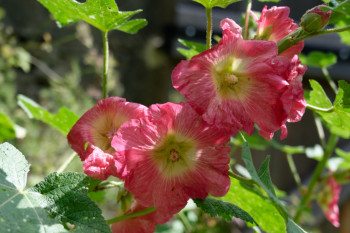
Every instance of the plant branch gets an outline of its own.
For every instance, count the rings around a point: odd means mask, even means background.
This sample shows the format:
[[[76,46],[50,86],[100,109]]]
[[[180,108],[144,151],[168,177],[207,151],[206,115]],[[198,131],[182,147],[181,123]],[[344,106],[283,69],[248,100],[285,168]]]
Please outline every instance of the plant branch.
[[[331,134],[330,138],[328,141],[327,146],[325,149],[322,160],[319,162],[312,176],[305,195],[303,196],[300,204],[300,208],[298,209],[296,214],[294,218],[294,220],[297,224],[300,219],[301,216],[305,209],[305,207],[309,202],[315,186],[316,186],[318,180],[319,180],[328,160],[330,157],[338,141],[338,136]]]
[[[244,34],[244,40],[247,40],[248,34],[248,30],[250,15],[250,11],[252,6],[252,2],[251,0],[247,0],[246,15],[245,21]]]
[[[61,165],[57,171],[57,173],[62,173],[68,166],[73,160],[76,156],[76,154],[74,151],[65,162]]]
[[[254,180],[250,179],[248,179],[239,175],[234,173],[235,172],[229,171],[228,170],[228,175],[237,180],[247,184],[256,184],[256,182]]]
[[[207,24],[206,41],[206,49],[210,49],[211,47],[212,30],[212,8],[206,8]]]
[[[316,114],[315,112],[314,115],[314,119],[317,131],[319,136],[320,142],[323,148],[327,147],[326,146],[325,135],[321,120],[320,119]]]
[[[334,110],[334,106],[333,106],[329,108],[322,108],[308,104],[307,105],[306,107],[312,110],[324,112],[332,112]]]
[[[286,155],[288,164],[292,173],[294,179],[299,189],[299,190],[301,194],[302,187],[301,180],[296,168],[296,166],[294,162],[293,158],[291,154],[288,154]]]
[[[338,89],[337,86],[330,76],[328,71],[326,67],[323,67],[321,68],[322,72],[326,78],[326,79],[328,82],[330,86],[336,95],[338,93]]]
[[[102,83],[103,93],[103,99],[107,98],[108,97],[107,86],[108,75],[109,57],[109,52],[108,35],[108,31],[104,32],[102,32],[103,40],[104,61],[103,68],[103,79]]]
[[[137,217],[145,215],[151,213],[156,210],[154,206],[147,208],[140,211],[139,211],[129,214],[116,217],[109,220],[107,220],[107,224],[110,224],[115,223],[119,221],[135,217]]]
[[[92,192],[96,192],[102,190],[113,188],[119,187],[123,185],[124,183],[124,182],[108,181],[104,181],[102,182],[92,190],[94,191]]]

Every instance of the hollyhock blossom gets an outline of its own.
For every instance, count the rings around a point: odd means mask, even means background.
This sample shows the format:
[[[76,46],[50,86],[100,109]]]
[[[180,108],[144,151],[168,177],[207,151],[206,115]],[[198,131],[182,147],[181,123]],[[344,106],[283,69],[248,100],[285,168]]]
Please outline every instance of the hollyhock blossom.
[[[115,97],[111,97],[99,101],[96,105],[85,113],[76,123],[72,128],[67,136],[68,141],[71,146],[78,154],[84,163],[83,167],[86,174],[93,177],[101,180],[105,180],[111,175],[116,176],[116,170],[113,157],[116,152],[114,148],[111,145],[111,141],[120,126],[125,122],[131,119],[144,116],[147,109],[145,106],[139,104],[127,102],[123,98]]]
[[[174,215],[159,213],[160,212],[156,210],[148,214],[119,221],[111,225],[111,229],[113,233],[151,233],[155,232],[157,224],[158,225],[160,225],[165,223]],[[125,215],[132,214],[132,213],[140,211],[147,208],[137,203],[139,202],[134,202],[129,210],[122,215]]]
[[[125,187],[142,206],[153,206],[162,213],[170,213],[175,214],[185,207],[189,198],[199,198],[203,199],[209,194],[216,196],[222,196],[226,194],[230,185],[230,180],[228,176],[230,147],[225,146],[231,137],[209,125],[186,103],[168,103],[164,104],[156,104],[151,106],[146,117],[129,121],[122,125],[113,140],[112,145],[118,152],[115,157],[119,177],[125,180]]]
[[[275,131],[282,127],[283,131],[281,137],[284,138],[287,134],[285,123],[289,121],[298,121],[303,113],[305,108],[301,78],[306,68],[301,66],[297,56],[292,59],[278,55],[277,43],[270,41],[246,41],[242,39],[240,27],[233,21],[229,19],[225,19],[220,23],[223,30],[223,37],[219,44],[208,50],[194,57],[189,61],[181,61],[171,74],[174,87],[184,96],[189,104],[202,116],[205,121],[233,134],[242,129],[251,135],[253,131],[255,122],[260,129],[259,133],[267,139],[271,139]]]
[[[324,191],[325,192],[322,192],[318,199],[318,202],[323,210],[326,217],[335,227],[339,227],[340,226],[339,219],[339,209],[338,205],[339,197],[341,190],[341,185],[336,182],[334,178],[335,177],[330,177],[327,181]]]
[[[286,36],[296,30],[298,27],[289,16],[290,9],[287,7],[278,7],[274,6],[269,9],[265,6],[262,11],[261,18],[257,21],[258,25],[256,39],[260,40],[273,41],[278,42]],[[304,42],[302,41],[293,46],[282,53],[281,56],[292,58],[295,54],[299,55],[304,46]]]

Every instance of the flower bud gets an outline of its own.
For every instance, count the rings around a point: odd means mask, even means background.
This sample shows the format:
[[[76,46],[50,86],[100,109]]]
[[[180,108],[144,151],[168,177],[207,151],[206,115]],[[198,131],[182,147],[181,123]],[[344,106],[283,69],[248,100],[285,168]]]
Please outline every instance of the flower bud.
[[[315,7],[308,11],[302,16],[300,24],[304,31],[305,31],[309,33],[316,32],[323,29],[325,27],[329,20],[331,15],[331,11],[325,11],[320,7],[325,7],[325,5],[321,5]]]

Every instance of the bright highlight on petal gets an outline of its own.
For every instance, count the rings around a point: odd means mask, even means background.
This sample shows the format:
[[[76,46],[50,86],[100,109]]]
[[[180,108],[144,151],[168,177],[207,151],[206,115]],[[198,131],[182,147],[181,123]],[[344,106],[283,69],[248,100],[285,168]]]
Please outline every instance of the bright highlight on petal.
[[[145,106],[139,104],[126,102],[125,99],[117,97],[111,97],[100,101],[92,108],[85,113],[72,128],[67,137],[69,143],[78,154],[84,162],[84,170],[86,174],[95,178],[103,180],[108,178],[111,175],[116,176],[116,170],[113,157],[116,152],[114,148],[111,146],[111,142],[117,131],[122,124],[131,119],[144,116],[147,109]]]

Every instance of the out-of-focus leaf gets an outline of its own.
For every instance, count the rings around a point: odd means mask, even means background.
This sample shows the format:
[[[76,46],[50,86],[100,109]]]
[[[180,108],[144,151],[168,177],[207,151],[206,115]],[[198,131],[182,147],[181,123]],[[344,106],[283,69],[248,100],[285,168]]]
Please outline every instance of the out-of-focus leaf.
[[[183,45],[187,47],[187,49],[181,48],[177,48],[177,51],[181,54],[186,57],[187,60],[190,60],[193,56],[197,55],[202,52],[206,50],[206,45],[204,44],[188,41],[180,39],[178,41]]]
[[[89,0],[83,3],[73,0],[37,0],[42,4],[53,14],[59,26],[64,26],[83,20],[104,32],[115,30],[119,30],[128,33],[134,34],[140,29],[147,25],[147,21],[144,19],[140,19],[130,20],[131,17],[136,14],[141,12],[141,10],[123,12],[119,10],[114,0]]]
[[[70,130],[79,118],[76,114],[72,112],[68,109],[64,107],[60,108],[57,114],[52,114],[45,110],[41,107],[35,102],[27,97],[23,96],[24,95],[19,95],[18,98],[18,103],[28,115],[31,118],[37,119],[42,121],[56,129],[60,131],[62,134],[67,135]]]
[[[251,215],[254,219],[264,231],[271,233],[278,233],[285,232],[286,227],[285,226],[284,220],[275,207],[267,198],[256,192],[251,188],[244,185],[235,179],[231,178],[231,184],[230,188],[228,192],[225,196],[217,199],[233,203],[244,210]]]
[[[206,8],[210,8],[217,7],[225,8],[229,5],[236,2],[240,1],[242,0],[192,0],[201,4]]]
[[[350,85],[345,81],[339,81],[339,90],[337,94],[334,103],[334,107],[328,98],[320,84],[314,80],[310,80],[310,83],[313,90],[309,94],[309,96],[306,96],[307,103],[313,106],[320,108],[329,109],[328,111],[313,110],[318,113],[326,123],[325,125],[329,128],[331,132],[340,136],[344,138],[350,138]]]
[[[323,68],[331,66],[337,63],[337,57],[334,53],[328,52],[330,53],[325,53],[318,51],[312,51],[314,52],[310,52],[308,55],[300,54],[299,57],[303,64],[309,66],[321,68]]]
[[[323,149],[320,145],[316,144],[314,147],[310,147],[306,148],[305,152],[307,157],[313,159],[317,160],[318,161],[322,160],[324,153]]]
[[[12,139],[16,137],[16,133],[15,131],[14,124],[13,124],[8,116],[0,112],[0,142],[10,139]]]
[[[246,222],[252,223],[253,224],[257,224],[251,216],[246,212],[239,207],[228,202],[223,201],[210,198],[207,198],[204,200],[197,198],[198,199],[194,199],[194,201],[198,207],[202,209],[204,212],[208,213],[211,217],[220,216],[226,220],[228,221],[232,221],[232,217],[240,218],[241,219]]]
[[[80,173],[63,173],[59,174],[55,173],[49,175],[41,182],[29,189],[25,189],[29,165],[22,153],[9,143],[0,144],[0,229],[10,232],[43,233],[45,232],[56,233],[70,232],[59,223],[63,223],[68,228],[74,228],[74,232],[80,233],[93,232],[99,233],[102,232],[111,232],[106,222],[102,216],[101,210],[90,199],[87,195],[87,187],[90,179],[85,175]]]

